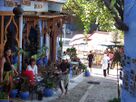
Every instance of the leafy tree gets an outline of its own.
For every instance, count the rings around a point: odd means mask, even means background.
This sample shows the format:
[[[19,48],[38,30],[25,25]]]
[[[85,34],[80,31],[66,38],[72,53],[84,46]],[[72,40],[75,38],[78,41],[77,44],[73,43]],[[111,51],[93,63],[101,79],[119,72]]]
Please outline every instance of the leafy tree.
[[[110,31],[115,30],[114,24],[114,20],[112,15],[108,9],[106,7],[103,2],[103,0],[68,0],[64,7],[64,11],[65,10],[68,12],[66,13],[74,14],[80,19],[83,26],[84,26],[84,30],[86,34],[88,33],[90,29],[92,24],[98,23],[99,25],[99,30],[106,31]]]

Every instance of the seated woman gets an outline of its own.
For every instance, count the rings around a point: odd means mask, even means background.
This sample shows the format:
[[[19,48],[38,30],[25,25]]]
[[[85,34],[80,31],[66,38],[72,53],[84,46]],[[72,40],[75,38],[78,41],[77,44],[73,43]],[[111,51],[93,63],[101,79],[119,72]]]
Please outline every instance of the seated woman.
[[[33,59],[30,59],[30,63],[27,68],[27,70],[32,71],[35,77],[38,73],[38,67],[37,67],[35,59],[31,58]]]
[[[28,69],[28,65],[29,65],[28,61],[25,61],[24,67],[22,72],[22,76],[27,77],[29,81],[34,81],[34,76],[33,71],[29,70]]]

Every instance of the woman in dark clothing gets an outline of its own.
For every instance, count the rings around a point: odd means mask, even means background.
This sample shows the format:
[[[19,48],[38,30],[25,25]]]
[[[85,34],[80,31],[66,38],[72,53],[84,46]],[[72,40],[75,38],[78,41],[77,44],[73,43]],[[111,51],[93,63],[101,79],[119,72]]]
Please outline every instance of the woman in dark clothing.
[[[13,82],[12,78],[14,74],[14,71],[17,76],[18,73],[15,68],[13,64],[12,63],[11,59],[12,59],[11,53],[11,49],[9,48],[5,50],[4,52],[4,56],[2,57],[0,71],[1,72],[0,75],[1,75],[0,78],[0,82],[6,82],[7,89],[8,93],[9,93],[12,87],[12,80]]]

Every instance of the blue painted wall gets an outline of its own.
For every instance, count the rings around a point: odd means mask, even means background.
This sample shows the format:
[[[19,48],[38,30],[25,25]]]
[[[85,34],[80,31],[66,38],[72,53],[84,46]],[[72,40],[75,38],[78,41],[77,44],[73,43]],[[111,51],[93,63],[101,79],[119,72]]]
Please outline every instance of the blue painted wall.
[[[133,94],[130,92],[131,88],[130,90],[131,76],[130,78],[131,74],[131,70],[133,70],[135,73],[136,75],[136,63],[135,65],[132,61],[132,59],[136,59],[136,1],[134,0],[125,0],[125,6],[124,19],[125,23],[129,26],[129,31],[127,32],[125,32],[125,55],[131,58],[129,59],[130,60],[126,59],[131,63],[125,66],[124,67],[124,72],[127,71],[129,86],[128,90],[127,90],[123,88],[122,89],[121,97],[122,101],[123,102],[136,102],[136,95],[133,95],[136,94],[136,87],[133,89],[134,93],[135,94]]]
[[[57,11],[62,11],[62,4],[56,3],[48,3],[48,10]]]

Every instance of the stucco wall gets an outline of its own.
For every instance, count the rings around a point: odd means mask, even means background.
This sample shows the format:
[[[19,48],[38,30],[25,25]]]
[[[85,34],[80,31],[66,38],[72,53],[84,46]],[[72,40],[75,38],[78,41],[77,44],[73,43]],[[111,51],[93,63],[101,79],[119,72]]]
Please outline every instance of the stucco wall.
[[[125,55],[130,59],[125,59],[129,61],[126,61],[131,63],[126,64],[124,67],[124,72],[128,71],[127,72],[128,78],[128,84],[129,82],[128,89],[124,89],[125,84],[124,86],[123,84],[123,87],[121,95],[122,102],[136,102],[136,87],[132,90],[131,91],[131,86],[129,86],[133,83],[132,82],[136,82],[136,78],[135,81],[132,80],[131,76],[131,72],[133,69],[135,77],[136,75],[136,63],[133,62],[133,58],[135,61],[136,57],[136,44],[135,46],[136,42],[136,1],[134,0],[125,0],[125,10],[124,14],[125,20],[124,18],[125,23],[129,26],[129,30],[127,33],[126,31],[124,35],[125,39]],[[130,91],[134,92],[133,95]],[[125,81],[125,78],[124,79]]]

